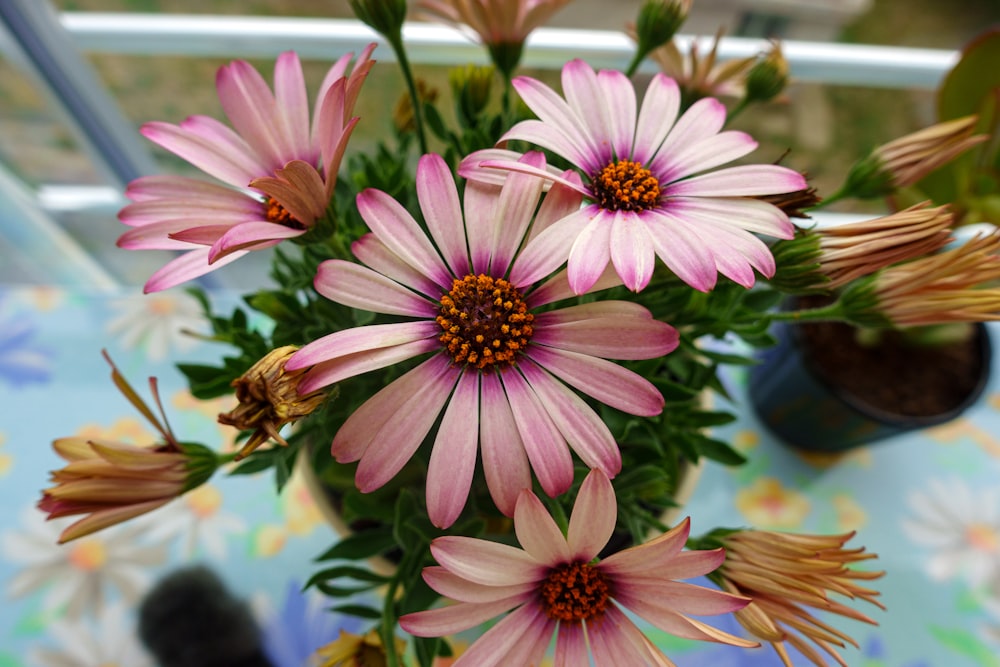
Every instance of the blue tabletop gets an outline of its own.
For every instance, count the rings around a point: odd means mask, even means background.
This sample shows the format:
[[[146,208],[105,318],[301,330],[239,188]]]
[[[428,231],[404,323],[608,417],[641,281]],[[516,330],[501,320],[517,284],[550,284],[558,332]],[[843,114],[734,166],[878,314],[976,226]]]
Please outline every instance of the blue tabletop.
[[[115,389],[99,350],[106,347],[126,377],[147,398],[146,377],[158,376],[172,427],[180,438],[231,448],[233,431],[216,425],[215,415],[232,407],[229,400],[195,402],[173,364],[178,361],[215,361],[224,348],[179,334],[180,328],[205,331],[196,302],[180,290],[143,298],[134,292],[88,293],[52,288],[0,286],[0,501],[7,512],[0,528],[0,580],[6,599],[0,615],[0,666],[143,667],[153,664],[142,652],[133,630],[136,603],[160,575],[194,560],[215,568],[233,592],[251,602],[278,667],[300,667],[313,647],[336,638],[340,621],[322,610],[323,601],[299,592],[301,582],[317,569],[312,560],[335,539],[299,477],[278,497],[269,474],[241,477],[216,476],[209,484],[136,521],[61,547],[55,539],[66,521],[47,522],[35,506],[50,471],[62,465],[49,444],[56,438],[77,435],[150,443],[154,434]],[[804,456],[786,447],[769,434],[749,408],[742,373],[728,372],[739,420],[715,432],[749,455],[749,463],[737,469],[708,464],[686,509],[695,535],[723,525],[827,533],[857,530],[856,542],[879,554],[886,577],[876,582],[888,611],[864,608],[880,625],[832,621],[855,636],[861,648],[844,651],[846,662],[863,667],[1000,667],[1000,383],[995,371],[983,399],[952,424],[889,439],[838,457]],[[782,664],[770,649],[746,650],[680,641],[651,631],[651,636],[680,667]],[[732,619],[713,619],[714,624],[739,633]]]

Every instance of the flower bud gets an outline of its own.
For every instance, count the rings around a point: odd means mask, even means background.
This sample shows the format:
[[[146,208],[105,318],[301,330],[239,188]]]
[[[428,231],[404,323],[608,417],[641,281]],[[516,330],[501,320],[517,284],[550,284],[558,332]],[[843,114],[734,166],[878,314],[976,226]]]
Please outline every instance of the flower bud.
[[[771,49],[768,53],[754,62],[746,74],[744,99],[745,103],[770,101],[779,95],[787,85],[789,68],[787,61],[784,57],[779,42],[773,40]]]
[[[634,29],[638,52],[644,56],[653,50],[670,42],[674,35],[686,19],[691,5],[691,0],[647,0],[640,9]]]
[[[973,115],[954,120],[936,124],[877,147],[867,156],[854,164],[849,172],[843,189],[849,195],[860,198],[871,198],[890,195],[900,188],[911,186],[970,148],[986,140],[987,135],[973,135],[978,118]]]
[[[810,608],[875,625],[871,618],[831,598],[831,592],[885,608],[876,598],[880,593],[857,583],[881,578],[885,572],[857,570],[853,564],[878,557],[861,548],[847,549],[845,545],[855,533],[828,536],[795,534],[755,530],[720,530],[708,536],[706,546],[717,544],[726,550],[726,560],[711,577],[727,592],[752,598],[751,604],[733,613],[742,626],[758,639],[770,642],[786,667],[793,665],[784,644],[791,645],[817,666],[827,665],[825,655],[814,648],[813,644],[832,656],[839,664],[845,664],[834,648],[848,643],[856,647],[858,643],[848,634],[823,622],[810,613]]]
[[[353,12],[358,19],[380,34],[385,36],[400,35],[407,11],[406,0],[349,0]]]
[[[454,68],[449,71],[449,81],[454,99],[462,118],[469,124],[484,111],[489,103],[495,70],[493,66],[478,66],[469,64],[464,67]]]
[[[301,397],[298,392],[298,383],[306,370],[285,371],[284,364],[298,348],[294,346],[284,346],[271,351],[256,363],[244,374],[232,382],[239,405],[231,411],[218,416],[218,422],[243,430],[254,431],[235,458],[238,462],[270,438],[285,447],[289,443],[278,433],[282,427],[312,413],[325,399],[324,391],[315,391]]]

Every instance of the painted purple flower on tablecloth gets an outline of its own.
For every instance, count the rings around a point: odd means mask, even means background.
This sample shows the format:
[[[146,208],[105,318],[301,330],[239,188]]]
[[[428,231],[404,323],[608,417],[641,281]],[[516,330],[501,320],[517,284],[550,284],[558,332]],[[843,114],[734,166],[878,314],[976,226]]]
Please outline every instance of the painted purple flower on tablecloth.
[[[0,379],[16,387],[35,382],[46,382],[51,378],[53,353],[36,341],[38,327],[23,313],[12,313],[0,318]],[[0,299],[0,310],[4,306]]]
[[[362,621],[355,617],[330,613],[326,608],[328,601],[312,590],[303,592],[299,582],[289,581],[281,609],[269,609],[258,604],[254,604],[262,631],[264,651],[275,667],[304,667],[311,664],[315,650],[337,639],[341,630],[358,634],[363,632]]]

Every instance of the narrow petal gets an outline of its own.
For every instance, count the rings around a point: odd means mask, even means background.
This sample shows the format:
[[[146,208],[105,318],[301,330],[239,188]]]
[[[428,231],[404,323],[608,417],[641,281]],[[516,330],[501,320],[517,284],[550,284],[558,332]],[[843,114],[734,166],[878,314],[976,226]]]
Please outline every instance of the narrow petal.
[[[431,370],[438,370],[438,375],[399,405],[395,406],[391,415],[377,432],[373,433],[369,444],[359,462],[355,480],[359,491],[366,493],[381,487],[399,472],[412,456],[434,424],[451,393],[458,376],[440,354],[425,362]]]
[[[533,470],[545,492],[553,497],[565,492],[571,485],[573,480],[573,465],[571,456],[565,440],[538,398],[520,373],[515,370],[502,374],[501,378],[511,407],[512,413]]]
[[[439,300],[443,292],[441,287],[405,262],[396,255],[372,233],[367,233],[352,244],[351,249],[357,259],[372,269],[400,284],[406,286],[427,296],[433,301]]]
[[[435,249],[417,223],[402,205],[385,193],[369,188],[358,195],[357,204],[359,211],[373,233],[395,254],[408,264],[447,289],[451,288],[452,276]]]
[[[431,551],[436,561],[452,573],[471,582],[492,586],[517,586],[530,582],[539,582],[546,576],[548,569],[547,564],[539,562],[524,551],[512,546],[480,539],[461,536],[445,536],[434,539],[431,544]]]
[[[778,238],[791,239],[794,235],[794,226],[780,209],[766,202],[750,198],[674,197],[668,201],[667,210],[675,215],[691,219],[695,221],[708,220],[718,224],[724,224],[748,231],[764,234]]]
[[[613,436],[604,421],[576,394],[535,364],[523,362],[519,367],[534,393],[542,403],[543,407],[568,444],[588,467],[601,469],[611,478],[621,470],[621,455]]]
[[[576,389],[614,408],[632,414],[643,416],[654,416],[661,413],[665,402],[658,390],[645,378],[612,362],[587,355],[540,346],[531,347],[530,358],[545,368],[554,375]]]
[[[664,196],[706,196],[711,197],[756,196],[787,193],[805,189],[809,186],[800,173],[792,169],[776,165],[742,165],[714,171],[669,184],[663,191]]]
[[[209,248],[199,248],[185,253],[169,262],[151,276],[144,286],[144,293],[157,292],[177,285],[210,272],[238,259],[246,251],[237,251],[212,264],[208,262]]]
[[[460,377],[453,395],[445,412],[435,440],[428,466],[426,486],[426,499],[429,517],[433,525],[443,529],[450,527],[462,512],[470,490],[477,457],[479,410],[479,389],[478,372],[465,372]]]
[[[644,218],[656,254],[679,278],[695,289],[707,292],[713,288],[717,280],[717,270],[711,249],[704,244],[698,234],[689,229],[689,221],[666,212],[657,212],[649,211]]]
[[[440,330],[434,321],[415,321],[361,326],[334,332],[307,344],[293,354],[284,365],[286,370],[293,371],[355,353],[401,345],[433,336]],[[305,391],[311,391],[314,387]]]
[[[369,268],[347,261],[334,259],[325,261],[319,265],[314,281],[314,287],[321,295],[337,303],[362,310],[386,314],[428,318],[432,320],[436,314],[436,309],[432,303],[391,279]]]
[[[757,143],[746,133],[735,131],[726,131],[690,145],[683,150],[669,153],[658,166],[663,176],[660,181],[672,182],[713,168],[730,162],[748,154],[757,147]]]
[[[655,261],[655,255],[649,234],[636,213],[625,211],[617,211],[614,216],[614,221],[611,227],[610,244],[610,258],[625,286],[636,293],[647,286],[651,278]]]
[[[751,648],[759,646],[759,642],[747,640],[715,628],[705,623],[661,607],[657,606],[654,601],[643,598],[629,600],[632,603],[629,608],[648,622],[663,631],[681,638],[703,641],[710,641]]]
[[[507,611],[518,603],[507,598],[482,604],[461,603],[430,610],[407,614],[399,618],[400,628],[413,635],[423,637],[438,637],[450,635],[475,627]]]
[[[591,172],[604,166],[606,162],[582,128],[582,122],[566,101],[545,84],[529,77],[519,76],[512,81],[514,87],[525,103],[538,117],[542,122],[559,130],[562,138],[549,145],[539,143],[537,144],[567,158],[586,172]],[[522,127],[532,127],[529,120],[515,126],[502,137],[502,141],[521,137],[519,132]],[[606,151],[610,156],[610,145]]]
[[[633,84],[624,73],[616,70],[601,70],[597,75],[597,91],[599,95],[591,106],[607,106],[606,118],[608,131],[615,155],[620,158],[632,155],[637,119],[637,103]]]
[[[560,625],[558,629],[554,660],[555,667],[578,667],[591,665],[590,652],[582,624],[573,624],[567,623]]]
[[[524,288],[548,276],[565,262],[569,256],[573,242],[592,220],[595,212],[592,207],[574,212],[549,226],[526,245],[516,258],[510,274],[510,280],[515,286]]]
[[[557,319],[562,310],[546,313],[550,318],[536,317],[532,345],[543,345],[597,357],[617,359],[649,359],[667,354],[675,349],[679,342],[679,333],[670,325],[643,315],[634,316],[624,308],[622,312],[582,319],[561,322]],[[623,302],[599,302],[611,305]]]
[[[690,532],[690,519],[686,518],[674,528],[652,540],[618,552],[602,560],[600,566],[603,571],[616,576],[626,577],[642,571],[647,571],[650,563],[666,564],[683,549]],[[692,552],[701,554],[706,567],[715,561],[716,554],[705,552]]]
[[[616,606],[610,605],[600,622],[588,624],[587,628],[596,664],[626,664],[647,667],[677,667],[668,659],[649,641],[638,627]]]
[[[532,240],[540,233],[556,222],[580,210],[582,203],[584,189],[578,173],[574,171],[565,171],[562,176],[568,180],[572,180],[578,184],[576,188],[570,188],[559,182],[553,182],[550,188],[544,197],[532,224],[528,237],[528,241]]]
[[[299,223],[310,229],[319,218],[324,215],[329,199],[326,194],[324,181],[314,166],[302,160],[292,160],[283,167],[275,170],[275,177],[266,176],[257,178],[250,182],[251,187],[260,190],[274,199]]]
[[[316,363],[299,383],[298,391],[303,394],[332,385],[345,379],[375,370],[382,369],[441,348],[435,337],[431,337],[376,349],[367,349],[339,356],[334,359]]]
[[[611,260],[610,249],[611,228],[613,223],[613,215],[594,206],[589,206],[583,209],[591,214],[592,218],[573,243],[568,259],[568,275],[570,286],[575,294],[582,294],[590,290],[600,277]]]
[[[438,381],[443,373],[448,370],[448,362],[438,358],[432,358],[404,374],[376,393],[351,414],[335,435],[331,447],[331,454],[340,463],[356,461],[361,457],[378,431],[392,416],[397,407],[416,394],[421,393],[428,384]]]
[[[506,275],[513,259],[525,236],[537,208],[544,181],[535,177],[514,172],[509,175],[501,191],[494,214],[493,226],[495,237],[491,246],[490,261],[490,272],[494,275]],[[544,156],[540,152],[534,151],[525,154],[521,159],[521,163],[543,168],[545,164]]]
[[[295,154],[308,155],[311,148],[310,133],[309,102],[302,70],[297,54],[293,51],[287,51],[280,54],[276,60],[274,70],[274,85],[277,110],[284,142]]]
[[[539,499],[529,489],[521,492],[517,503],[514,518],[514,525],[518,541],[522,548],[536,560],[551,567],[570,562],[574,558],[567,546],[567,540]]]
[[[253,178],[271,173],[262,166],[253,168],[259,161],[252,153],[245,149],[242,153],[232,151],[230,146],[222,146],[181,127],[164,122],[155,121],[146,123],[140,128],[140,132],[147,138],[167,150],[189,162],[203,171],[235,187],[246,187]]]
[[[548,619],[536,604],[525,604],[508,615],[473,643],[455,662],[454,667],[506,667],[516,665],[536,665],[540,664],[555,629],[555,622]]]
[[[617,521],[617,502],[611,482],[603,471],[596,469],[590,472],[582,483],[571,514],[567,535],[567,543],[573,559],[589,562],[606,546],[612,535]]]
[[[527,296],[532,308],[556,302],[576,296],[571,288],[568,278],[568,270],[564,269],[548,279],[540,286]],[[613,266],[609,263],[588,292],[593,293],[614,287],[620,286],[622,282]]]
[[[271,171],[291,159],[309,157],[296,155],[282,141],[276,101],[269,87],[258,71],[245,61],[237,60],[219,69],[216,80],[220,102],[227,117],[237,131],[267,163]]]
[[[484,473],[491,496],[498,509],[507,516],[513,516],[517,498],[522,490],[532,488],[530,465],[507,398],[497,374],[486,374],[481,377],[481,398],[480,435]]]
[[[690,106],[677,121],[647,167],[655,174],[664,173],[663,165],[676,153],[686,150],[690,146],[715,135],[724,125],[727,114],[725,106],[715,98],[702,98]]]
[[[435,154],[428,154],[421,157],[417,169],[416,188],[420,206],[429,231],[452,273],[457,276],[467,272],[469,263],[462,213],[457,188],[450,169],[442,158]]]
[[[680,92],[676,81],[659,73],[654,75],[646,90],[639,113],[635,135],[635,141],[631,155],[632,159],[648,167],[651,158],[658,150],[676,121],[680,106]]]
[[[627,578],[616,578],[615,599],[628,608],[635,608],[634,604],[639,597],[645,601],[649,609],[656,608],[662,612],[690,614],[701,616],[725,614],[740,610],[749,603],[748,599],[696,585],[680,582],[647,579],[632,585]]]
[[[492,586],[475,583],[458,576],[441,566],[430,566],[423,569],[422,576],[426,583],[435,591],[443,596],[460,602],[475,603],[486,603],[501,600],[516,600],[516,604],[527,601],[537,593],[537,582],[531,581],[516,585],[504,586]]]
[[[241,250],[258,249],[285,239],[293,238],[303,235],[306,230],[295,229],[265,221],[251,221],[234,225],[220,237],[211,247],[208,256],[208,261],[213,264],[230,254]]]

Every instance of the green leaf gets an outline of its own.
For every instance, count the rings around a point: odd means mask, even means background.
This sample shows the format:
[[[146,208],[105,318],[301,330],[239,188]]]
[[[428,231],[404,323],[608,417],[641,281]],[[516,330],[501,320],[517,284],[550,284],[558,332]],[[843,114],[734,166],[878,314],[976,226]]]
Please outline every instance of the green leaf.
[[[381,611],[368,606],[351,604],[337,606],[331,607],[329,611],[353,616],[358,618],[367,619],[381,619]]]
[[[968,630],[930,626],[929,630],[932,636],[939,642],[955,653],[966,656],[975,660],[977,665],[984,667],[1000,667],[1000,658],[973,633]]]
[[[780,291],[769,289],[754,289],[746,293],[743,299],[743,306],[758,312],[765,312],[775,307],[781,302],[785,295]]]
[[[346,578],[368,583],[381,584],[388,582],[389,578],[385,576],[375,573],[368,569],[360,567],[348,565],[341,565],[322,570],[312,575],[303,587],[305,589],[323,581],[332,581],[337,579]]]
[[[713,438],[702,437],[697,440],[696,446],[700,454],[705,457],[719,462],[723,464],[732,466],[741,465],[747,461],[747,458],[727,443]]]
[[[343,538],[315,560],[322,561],[339,559],[348,560],[355,560],[368,558],[385,553],[397,544],[390,526],[383,526],[354,533]]]
[[[982,33],[970,42],[963,50],[959,61],[946,76],[938,90],[938,118],[942,121],[963,117],[980,111],[984,100],[1000,86],[1000,67],[996,67],[1000,59],[1000,27],[993,26]]]

